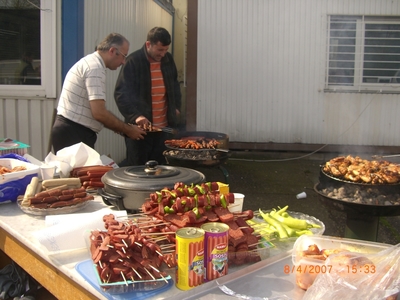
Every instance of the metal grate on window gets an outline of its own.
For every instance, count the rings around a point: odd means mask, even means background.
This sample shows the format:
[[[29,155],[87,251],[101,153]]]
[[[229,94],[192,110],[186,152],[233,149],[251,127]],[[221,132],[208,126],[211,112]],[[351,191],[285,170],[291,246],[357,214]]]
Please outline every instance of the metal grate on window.
[[[351,90],[376,89],[400,87],[400,18],[388,17],[344,16],[329,16],[328,23],[327,71],[325,84],[327,89],[334,89],[339,87]]]

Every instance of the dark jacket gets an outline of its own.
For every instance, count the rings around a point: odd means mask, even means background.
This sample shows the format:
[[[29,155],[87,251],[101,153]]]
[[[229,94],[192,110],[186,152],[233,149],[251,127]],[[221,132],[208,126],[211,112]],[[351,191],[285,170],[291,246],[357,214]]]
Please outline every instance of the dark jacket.
[[[121,68],[116,84],[114,95],[116,103],[120,112],[125,117],[125,122],[135,124],[136,118],[143,114],[150,122],[153,122],[152,117],[151,77],[150,70],[150,63],[147,57],[145,45],[142,48],[130,54],[127,58],[125,63]],[[168,51],[161,61],[161,70],[164,78],[164,82],[166,89],[168,108],[167,116],[168,122],[168,126],[172,127],[176,127],[178,121],[176,115],[176,108],[180,111],[181,105],[181,95],[180,86],[177,77],[177,69],[171,54]]]

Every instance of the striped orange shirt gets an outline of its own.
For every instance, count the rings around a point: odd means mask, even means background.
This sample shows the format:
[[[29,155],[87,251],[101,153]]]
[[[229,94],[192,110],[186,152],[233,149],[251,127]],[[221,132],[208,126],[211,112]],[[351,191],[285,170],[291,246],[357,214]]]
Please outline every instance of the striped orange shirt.
[[[152,96],[152,110],[153,120],[152,125],[159,127],[164,127],[168,125],[167,118],[167,107],[166,94],[166,90],[161,70],[161,62],[150,62],[150,65],[152,88],[151,92]]]

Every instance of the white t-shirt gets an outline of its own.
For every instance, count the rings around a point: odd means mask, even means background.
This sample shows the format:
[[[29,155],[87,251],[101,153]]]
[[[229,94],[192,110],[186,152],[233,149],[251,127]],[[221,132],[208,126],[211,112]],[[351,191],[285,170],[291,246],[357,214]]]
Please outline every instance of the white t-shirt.
[[[99,99],[106,100],[105,79],[106,81],[106,68],[103,60],[97,52],[95,52],[80,59],[68,72],[65,78],[57,109],[57,113],[70,120],[89,128],[98,133],[103,128],[103,124],[95,120],[92,115],[89,102],[90,100]]]

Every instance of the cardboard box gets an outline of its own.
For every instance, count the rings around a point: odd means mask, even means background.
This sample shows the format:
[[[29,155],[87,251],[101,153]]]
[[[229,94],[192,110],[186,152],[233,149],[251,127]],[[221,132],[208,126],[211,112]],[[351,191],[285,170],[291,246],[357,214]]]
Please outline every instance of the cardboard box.
[[[39,173],[39,166],[16,159],[8,158],[0,158],[0,168],[4,167],[8,169],[12,169],[19,166],[22,166],[26,168],[26,170],[19,171],[8,173],[0,174],[0,202],[9,202],[7,201],[15,202],[19,195],[24,195],[27,186],[31,181],[32,177],[37,177]]]

